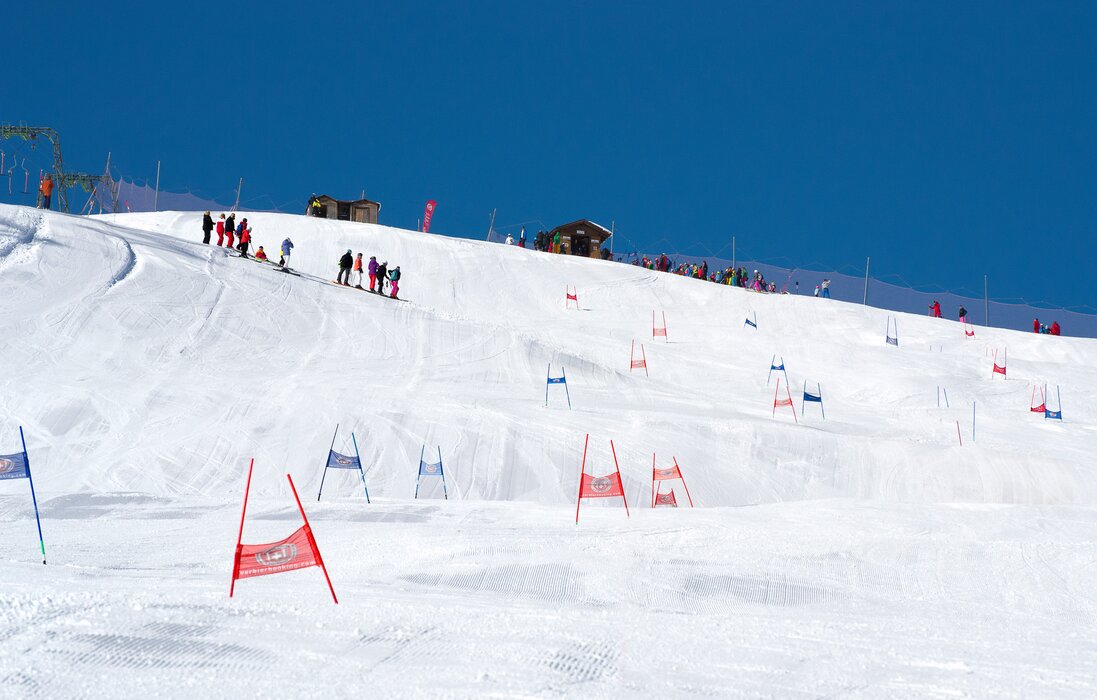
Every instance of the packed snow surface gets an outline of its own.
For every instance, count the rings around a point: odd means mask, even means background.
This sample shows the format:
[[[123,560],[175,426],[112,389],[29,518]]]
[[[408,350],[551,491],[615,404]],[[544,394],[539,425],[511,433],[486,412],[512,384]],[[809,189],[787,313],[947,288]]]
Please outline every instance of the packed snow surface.
[[[20,451],[18,426],[25,428],[49,563],[42,566],[27,480],[1,480],[0,697],[1019,697],[1097,697],[1097,414],[1097,341],[978,328],[970,339],[954,321],[897,314],[899,347],[886,344],[887,311],[809,297],[764,295],[632,267],[374,226],[272,214],[247,214],[256,240],[275,258],[282,238],[293,237],[296,277],[201,243],[200,213],[157,213],[84,218],[0,205],[0,454]],[[252,544],[281,540],[301,524],[285,474],[292,474],[339,598],[334,606],[319,568],[239,581],[227,597],[248,465],[255,467],[243,540]],[[338,259],[348,248],[402,267],[401,302],[332,285]],[[590,435],[586,472],[599,476],[621,469],[630,515],[618,499],[585,500],[574,524],[584,438]],[[667,482],[682,507],[651,509],[652,455],[660,468],[679,463],[696,508],[690,509],[681,482]],[[336,452],[361,454],[372,503],[367,505],[357,472],[329,471],[317,503],[324,462],[337,424]],[[442,450],[449,500],[434,476],[413,500],[420,453]],[[1062,423],[1029,411],[1046,386]],[[566,371],[572,411],[559,385],[545,392],[547,368]],[[668,339],[652,339],[652,312],[667,319]],[[820,383],[826,414],[800,398]],[[565,285],[577,287],[580,310],[565,308]],[[629,369],[633,340],[650,369]],[[789,383],[795,410],[772,406]],[[995,350],[1008,376],[991,376]]]

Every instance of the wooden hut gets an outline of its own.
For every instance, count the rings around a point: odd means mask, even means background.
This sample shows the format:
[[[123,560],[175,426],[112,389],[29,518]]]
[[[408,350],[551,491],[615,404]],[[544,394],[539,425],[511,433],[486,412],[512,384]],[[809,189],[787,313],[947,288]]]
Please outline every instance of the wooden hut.
[[[555,228],[551,231],[550,236],[559,231],[561,239],[561,253],[596,258],[601,258],[601,247],[612,235],[611,231],[598,224],[586,219],[581,219]]]
[[[320,217],[330,219],[373,224],[377,224],[381,204],[367,199],[349,200],[338,200],[326,195],[320,195],[316,197],[320,203]],[[308,214],[314,215],[310,207]]]

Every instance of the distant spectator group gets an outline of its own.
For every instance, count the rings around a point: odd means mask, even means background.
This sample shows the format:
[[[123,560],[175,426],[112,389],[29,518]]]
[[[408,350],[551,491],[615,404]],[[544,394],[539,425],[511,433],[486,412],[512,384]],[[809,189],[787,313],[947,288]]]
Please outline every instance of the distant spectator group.
[[[1038,318],[1035,318],[1033,324],[1033,332],[1041,334],[1046,334],[1059,336],[1061,332],[1061,328],[1057,321],[1053,321],[1052,325],[1041,324]]]

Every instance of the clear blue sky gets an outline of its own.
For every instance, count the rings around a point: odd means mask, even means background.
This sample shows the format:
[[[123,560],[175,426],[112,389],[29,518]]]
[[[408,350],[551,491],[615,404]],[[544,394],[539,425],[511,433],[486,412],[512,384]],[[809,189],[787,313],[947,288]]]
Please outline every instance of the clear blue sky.
[[[1097,221],[1097,3],[1028,2],[692,2],[214,3],[198,0],[186,3],[8,3],[0,44],[0,120],[53,126],[61,131],[68,168],[99,172],[109,149],[121,174],[152,179],[162,159],[164,189],[190,188],[228,200],[239,176],[246,177],[245,197],[262,193],[298,209],[313,190],[351,198],[362,191],[383,203],[381,222],[413,228],[428,197],[439,201],[433,227],[448,234],[481,236],[495,207],[500,225],[539,220],[549,227],[582,217],[617,225],[619,249],[627,241],[656,253],[700,243],[717,251],[735,234],[740,254],[857,267],[871,254],[874,273],[900,275],[911,283],[981,290],[983,272],[990,274],[992,297],[1095,305],[1093,235]]]

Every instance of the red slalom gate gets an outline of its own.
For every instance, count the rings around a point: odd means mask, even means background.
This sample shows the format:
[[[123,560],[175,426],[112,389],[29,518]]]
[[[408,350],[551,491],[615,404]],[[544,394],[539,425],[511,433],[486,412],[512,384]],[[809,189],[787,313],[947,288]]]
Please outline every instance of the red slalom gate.
[[[1008,348],[1003,351],[1003,363],[1000,367],[997,362],[997,357],[998,355],[997,350],[995,348],[992,372],[992,380],[995,373],[996,374],[1001,374],[1005,379],[1007,374]]]
[[[643,344],[641,342],[641,358],[637,359],[635,356],[635,340],[633,340],[630,352],[630,372],[635,369],[644,368],[646,376],[650,376],[648,370],[646,359],[646,355]]]
[[[234,593],[235,582],[241,579],[286,572],[314,566],[321,568],[335,604],[339,603],[327,571],[291,477],[286,475],[304,523],[299,529],[284,539],[273,543],[253,545],[242,544],[242,535],[254,462],[252,457],[249,467],[230,587],[230,599]]]
[[[970,338],[975,337],[974,325],[970,324],[965,321],[964,324],[964,328],[965,336]]]
[[[662,481],[675,480],[680,480],[686,493],[691,508],[694,507],[691,496],[679,466],[675,457],[672,457],[673,462],[673,466],[665,469],[658,469],[656,466],[656,454],[653,452],[652,501],[653,508],[660,503],[659,499],[661,495],[658,491]],[[673,500],[673,489],[670,493]],[[661,482],[657,488],[657,482]],[[674,505],[677,505],[675,500]]]
[[[778,377],[774,398],[772,415],[775,416],[776,408],[781,407],[788,406],[792,412],[794,417],[794,421],[798,424],[798,420],[795,413],[794,404],[786,382],[786,399],[781,399],[779,400],[777,396],[779,391],[781,379],[782,378]]]
[[[609,440],[614,461],[615,472],[607,475],[597,477],[585,472],[585,465],[589,442],[589,433],[585,438],[583,456],[581,466],[580,481],[576,512],[576,524],[579,520],[579,513],[581,501],[585,498],[598,498],[621,497],[626,511],[626,517],[630,517],[613,441]]]
[[[566,286],[565,293],[566,293],[565,308],[571,308],[567,305],[574,301],[576,310],[579,310],[579,305],[577,295],[577,288]]]
[[[1036,386],[1033,386],[1032,395],[1030,399],[1030,412],[1044,414],[1046,411],[1046,397],[1044,394],[1043,388],[1039,388],[1041,395],[1041,403],[1037,406],[1033,406],[1036,391],[1038,390]]]
[[[661,312],[663,324],[661,328],[656,326],[656,315],[653,309],[653,329],[652,334],[653,340],[659,337],[663,337],[669,343],[669,339],[667,333],[667,325],[665,315],[665,311]]]
[[[673,489],[664,494],[657,494],[656,501],[653,505],[653,507],[663,506],[678,507]]]

